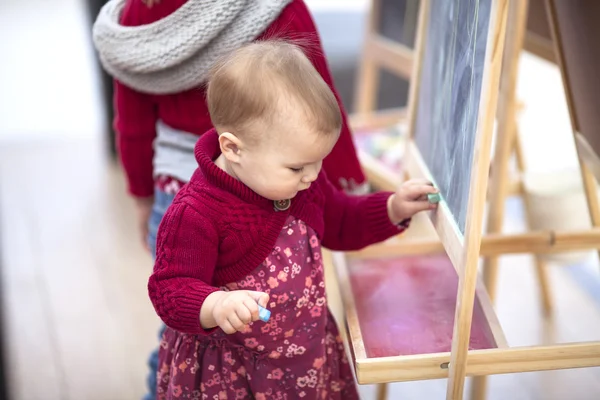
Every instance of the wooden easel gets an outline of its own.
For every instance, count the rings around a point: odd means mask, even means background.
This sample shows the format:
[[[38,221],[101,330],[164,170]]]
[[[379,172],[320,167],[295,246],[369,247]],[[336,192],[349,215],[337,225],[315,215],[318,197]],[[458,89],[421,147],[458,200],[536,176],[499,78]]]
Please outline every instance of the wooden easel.
[[[381,0],[372,0],[366,29],[358,75],[355,103],[355,111],[352,122],[354,127],[367,126],[387,126],[399,120],[405,116],[405,108],[395,109],[375,112],[376,104],[376,95],[379,83],[380,69],[385,69],[402,79],[409,80],[413,67],[413,52],[410,47],[385,37],[379,32],[378,23],[381,17]],[[408,36],[411,25],[411,18],[418,8],[418,0],[407,0],[407,9],[403,26],[404,36]]]
[[[336,253],[336,264],[339,270],[342,295],[346,307],[347,325],[359,383],[376,383],[449,377],[447,399],[461,399],[465,375],[478,376],[499,373],[549,370],[600,365],[600,342],[563,345],[511,348],[507,346],[484,289],[480,285],[477,289],[478,298],[493,335],[495,348],[468,351],[473,305],[477,284],[477,261],[480,255],[495,256],[510,253],[539,253],[577,248],[597,248],[600,232],[597,228],[584,232],[551,233],[533,232],[517,235],[488,234],[482,241],[480,229],[486,195],[487,170],[490,160],[491,129],[495,114],[494,90],[490,89],[489,100],[480,102],[488,107],[479,115],[483,132],[479,138],[480,155],[474,161],[467,227],[463,242],[453,233],[448,210],[443,207],[433,216],[433,221],[442,243],[458,275],[457,303],[451,352],[405,356],[392,356],[370,357],[367,352],[349,277],[347,264],[352,261],[412,254],[430,254],[440,250],[439,243],[413,241],[408,242],[394,241],[345,256]],[[492,1],[498,18],[491,27],[495,40],[487,43],[496,43],[497,48],[502,46],[508,14],[511,27],[524,12],[518,1],[510,1],[510,13],[507,0]],[[417,51],[413,76],[414,82],[419,82],[419,66],[423,51],[422,38],[426,30],[429,1],[424,0],[421,7]],[[499,117],[513,115],[515,111],[514,84],[510,84],[511,74],[508,79],[503,77],[503,93],[500,100]],[[410,177],[428,176],[428,170],[420,158],[419,150],[411,143],[408,153],[410,157],[407,172]],[[495,154],[504,154],[493,161],[499,165],[507,160],[514,145],[514,140],[505,135]],[[411,85],[410,120],[414,121],[418,84]],[[499,78],[501,63],[497,58],[488,71],[492,88],[494,78]],[[501,198],[498,193],[506,195],[506,180],[489,194],[492,200]],[[467,353],[469,362],[466,366]]]

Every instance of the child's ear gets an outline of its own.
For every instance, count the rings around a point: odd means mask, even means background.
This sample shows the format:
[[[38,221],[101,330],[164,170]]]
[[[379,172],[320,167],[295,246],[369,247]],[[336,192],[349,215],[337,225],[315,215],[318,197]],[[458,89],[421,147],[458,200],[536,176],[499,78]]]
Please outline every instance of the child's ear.
[[[239,163],[241,148],[242,150],[242,143],[239,138],[232,133],[228,132],[224,132],[219,135],[219,142],[221,151],[224,157],[230,162],[235,163]]]

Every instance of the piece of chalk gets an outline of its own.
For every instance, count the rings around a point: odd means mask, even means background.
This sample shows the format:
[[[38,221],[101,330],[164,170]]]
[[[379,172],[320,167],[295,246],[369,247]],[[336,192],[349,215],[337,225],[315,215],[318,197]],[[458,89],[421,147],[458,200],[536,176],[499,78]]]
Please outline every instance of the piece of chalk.
[[[268,322],[269,318],[270,318],[271,312],[268,310],[259,305],[258,304],[259,312],[259,319],[263,321],[264,322]]]
[[[428,201],[431,203],[438,203],[441,199],[441,197],[439,193],[429,193],[428,195],[427,193]]]

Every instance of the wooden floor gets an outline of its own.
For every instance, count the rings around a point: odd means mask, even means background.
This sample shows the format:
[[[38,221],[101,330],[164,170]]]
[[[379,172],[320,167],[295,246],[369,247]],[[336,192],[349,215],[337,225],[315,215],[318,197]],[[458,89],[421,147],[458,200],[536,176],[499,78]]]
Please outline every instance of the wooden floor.
[[[13,399],[31,400],[36,399],[137,399],[142,395],[145,357],[156,343],[157,319],[146,296],[146,284],[152,262],[136,240],[131,204],[124,195],[123,179],[116,169],[102,161],[100,144],[90,141],[78,143],[43,143],[33,148],[21,145],[3,146],[0,151],[0,199],[2,242],[3,286],[8,345],[8,367]]]

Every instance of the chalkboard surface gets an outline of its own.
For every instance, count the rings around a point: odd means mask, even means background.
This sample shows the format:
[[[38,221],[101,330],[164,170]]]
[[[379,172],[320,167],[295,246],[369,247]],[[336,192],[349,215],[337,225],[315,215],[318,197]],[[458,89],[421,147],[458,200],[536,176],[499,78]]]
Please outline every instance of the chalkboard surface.
[[[473,154],[476,134],[491,6],[491,0],[432,0],[426,37],[419,90],[414,138],[422,157],[454,218],[460,231],[464,235]]]

